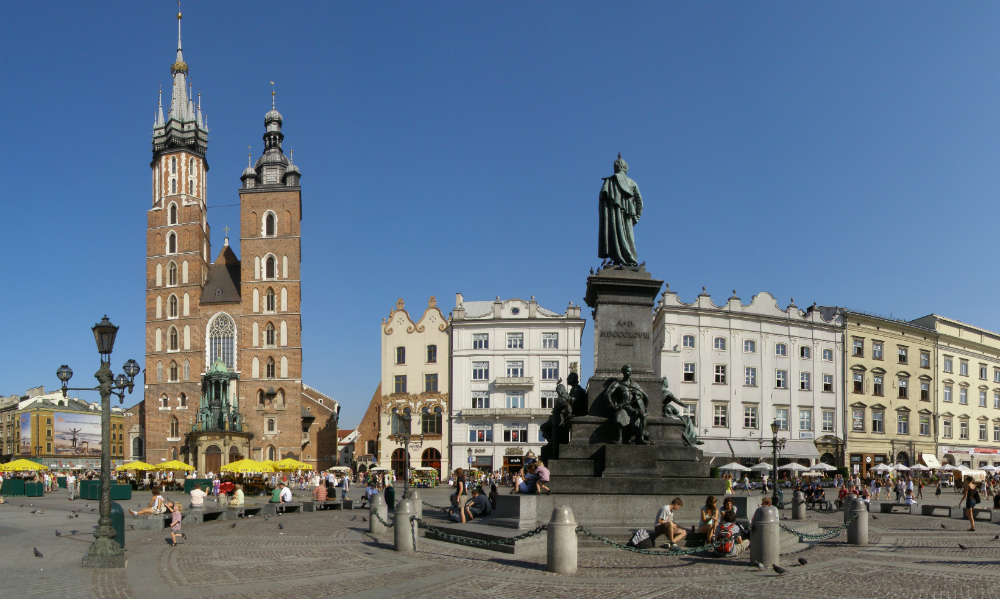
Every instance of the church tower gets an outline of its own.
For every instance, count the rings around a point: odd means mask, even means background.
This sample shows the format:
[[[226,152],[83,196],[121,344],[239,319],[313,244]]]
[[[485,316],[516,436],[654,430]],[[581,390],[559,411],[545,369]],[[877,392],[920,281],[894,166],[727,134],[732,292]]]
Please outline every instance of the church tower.
[[[208,131],[200,100],[192,97],[188,66],[183,57],[181,38],[182,14],[177,12],[177,56],[171,66],[172,84],[169,110],[165,119],[161,89],[152,132],[152,205],[147,214],[145,403],[146,411],[146,456],[153,460],[178,458],[184,432],[191,429],[198,403],[203,359],[199,350],[204,348],[204,332],[199,319],[199,300],[208,271],[209,231],[206,215],[206,188]]]

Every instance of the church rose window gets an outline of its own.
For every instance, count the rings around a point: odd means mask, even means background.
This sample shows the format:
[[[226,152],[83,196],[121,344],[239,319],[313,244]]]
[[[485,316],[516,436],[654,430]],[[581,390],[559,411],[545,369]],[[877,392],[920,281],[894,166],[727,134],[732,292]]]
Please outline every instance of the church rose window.
[[[234,322],[228,315],[219,313],[213,320],[210,326],[209,331],[210,354],[209,355],[209,368],[218,359],[222,360],[229,370],[234,368],[235,326]]]

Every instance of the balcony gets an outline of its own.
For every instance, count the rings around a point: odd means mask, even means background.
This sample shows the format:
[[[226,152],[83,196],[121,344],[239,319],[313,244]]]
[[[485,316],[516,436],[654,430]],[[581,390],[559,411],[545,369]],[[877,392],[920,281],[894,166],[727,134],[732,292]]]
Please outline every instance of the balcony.
[[[461,417],[492,417],[496,418],[505,417],[548,417],[551,413],[551,409],[535,408],[465,408],[460,411]]]
[[[497,388],[529,388],[533,387],[533,377],[497,377],[494,381],[494,386]]]

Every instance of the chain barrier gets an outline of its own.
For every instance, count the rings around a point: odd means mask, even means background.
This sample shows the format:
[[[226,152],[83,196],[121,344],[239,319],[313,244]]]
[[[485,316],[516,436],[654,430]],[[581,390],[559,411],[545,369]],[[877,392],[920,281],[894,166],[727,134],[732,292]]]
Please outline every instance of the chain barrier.
[[[447,512],[448,511],[450,507],[444,506],[440,506],[434,505],[426,501],[422,501],[422,504],[430,508]]]
[[[533,529],[519,535],[507,538],[494,538],[486,540],[464,536],[445,531],[439,528],[430,525],[418,517],[414,516],[410,519],[415,521],[420,525],[422,525],[426,533],[431,533],[440,539],[451,542],[482,547],[490,547],[498,545],[513,545],[518,541],[538,535],[547,529],[547,525],[543,524]]]
[[[689,555],[716,550],[714,544],[708,544],[693,548],[680,548],[668,550],[660,550],[642,549],[627,545],[618,543],[608,538],[592,532],[582,525],[578,525],[576,531],[618,549],[646,555],[671,556]]]
[[[389,528],[393,528],[395,524],[394,522],[389,522],[382,518],[378,511],[372,511],[372,512],[378,520],[380,522],[385,526]]]
[[[812,534],[798,531],[779,522],[779,527],[783,530],[798,536],[800,542],[817,542],[832,539],[839,536],[859,517],[860,513],[853,516],[848,522],[842,525],[834,526],[823,526],[822,529],[827,530],[823,533],[816,534]]]

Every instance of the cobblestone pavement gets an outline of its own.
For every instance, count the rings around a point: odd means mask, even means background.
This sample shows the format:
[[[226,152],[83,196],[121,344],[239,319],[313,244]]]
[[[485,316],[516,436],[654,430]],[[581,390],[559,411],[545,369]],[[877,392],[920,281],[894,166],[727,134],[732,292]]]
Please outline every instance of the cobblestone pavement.
[[[128,568],[113,570],[85,570],[79,566],[96,521],[96,502],[49,498],[13,499],[0,507],[0,559],[5,568],[0,578],[4,595],[22,597],[506,597],[995,597],[1000,581],[1000,526],[981,522],[972,534],[961,519],[878,514],[871,524],[871,546],[861,548],[846,545],[844,537],[818,543],[801,552],[781,556],[788,573],[782,576],[747,565],[746,558],[730,560],[697,556],[679,557],[645,556],[605,547],[581,547],[577,576],[559,576],[544,571],[544,555],[517,557],[421,538],[417,553],[407,557],[392,550],[392,532],[376,540],[367,533],[367,510],[335,511],[252,519],[187,526],[188,541],[174,548],[167,546],[168,532],[127,532]],[[826,525],[842,524],[841,513],[808,515]],[[434,490],[424,498],[434,504],[444,504],[447,490]],[[31,549],[37,547],[45,558],[34,558]],[[80,518],[70,518],[70,509],[80,511]],[[807,566],[796,565],[799,557],[808,559]]]

